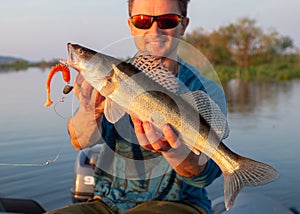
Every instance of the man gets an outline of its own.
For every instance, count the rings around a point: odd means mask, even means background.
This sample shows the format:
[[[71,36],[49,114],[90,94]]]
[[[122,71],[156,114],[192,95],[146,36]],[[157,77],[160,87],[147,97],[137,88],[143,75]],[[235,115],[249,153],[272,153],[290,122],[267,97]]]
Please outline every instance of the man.
[[[86,203],[73,205],[69,207],[54,211],[54,213],[74,212],[81,213],[173,213],[210,213],[210,202],[204,187],[208,185],[222,173],[219,168],[211,159],[207,160],[205,156],[196,155],[184,144],[178,140],[177,135],[167,123],[162,130],[156,130],[149,121],[141,121],[136,118],[126,116],[119,124],[112,124],[108,122],[103,114],[104,98],[95,90],[79,75],[75,81],[74,92],[79,99],[81,104],[73,117],[69,119],[68,127],[71,143],[75,148],[80,149],[105,141],[95,170],[95,200]],[[191,72],[196,69],[177,57],[177,50],[179,39],[184,34],[189,22],[187,15],[187,5],[190,0],[128,0],[129,17],[128,23],[131,33],[135,38],[136,47],[140,50],[145,50],[160,58],[170,71],[191,90],[210,90],[211,97],[226,114],[226,105],[223,91],[214,83],[200,75],[196,75]],[[134,132],[130,127],[133,122]]]

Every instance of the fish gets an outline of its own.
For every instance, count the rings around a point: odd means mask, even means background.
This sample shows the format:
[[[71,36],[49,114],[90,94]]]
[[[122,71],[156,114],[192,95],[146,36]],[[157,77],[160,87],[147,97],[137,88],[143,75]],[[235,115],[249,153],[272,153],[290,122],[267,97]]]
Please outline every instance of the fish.
[[[222,142],[222,139],[228,135],[228,126],[226,118],[218,106],[205,92],[199,90],[190,92],[184,89],[180,90],[183,87],[172,73],[161,62],[157,57],[153,56],[149,53],[139,53],[129,61],[123,61],[114,57],[103,54],[77,44],[67,43],[68,58],[64,61],[67,65],[81,73],[84,78],[97,90],[105,97],[105,102],[104,113],[106,117],[110,122],[115,123],[127,113],[143,121],[150,121],[156,128],[161,129],[164,124],[169,124],[177,134],[180,140],[190,148],[195,153],[199,155],[203,153],[214,161],[220,168],[222,172],[224,181],[224,201],[226,209],[229,210],[240,190],[245,186],[254,186],[266,184],[275,180],[279,177],[279,173],[271,166],[240,155],[234,152]]]

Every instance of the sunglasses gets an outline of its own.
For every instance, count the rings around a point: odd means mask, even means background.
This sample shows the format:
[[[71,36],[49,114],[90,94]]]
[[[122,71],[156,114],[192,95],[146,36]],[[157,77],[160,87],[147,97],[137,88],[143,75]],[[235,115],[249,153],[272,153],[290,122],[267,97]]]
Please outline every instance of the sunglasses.
[[[130,17],[131,21],[131,22],[136,28],[143,29],[150,29],[154,21],[156,21],[160,29],[169,29],[177,27],[180,22],[182,22],[182,21],[184,17],[176,14],[168,14],[157,16],[144,15],[140,14],[141,15],[135,15]]]

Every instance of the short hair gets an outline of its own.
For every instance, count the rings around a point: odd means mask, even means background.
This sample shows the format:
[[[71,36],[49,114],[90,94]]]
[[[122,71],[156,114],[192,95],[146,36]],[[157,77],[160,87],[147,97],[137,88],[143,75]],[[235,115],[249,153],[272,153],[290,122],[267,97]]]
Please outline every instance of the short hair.
[[[190,0],[177,0],[178,5],[181,12],[181,15],[185,17],[187,16],[187,7]],[[128,11],[130,17],[131,15],[132,6],[134,1],[134,0],[128,0]]]

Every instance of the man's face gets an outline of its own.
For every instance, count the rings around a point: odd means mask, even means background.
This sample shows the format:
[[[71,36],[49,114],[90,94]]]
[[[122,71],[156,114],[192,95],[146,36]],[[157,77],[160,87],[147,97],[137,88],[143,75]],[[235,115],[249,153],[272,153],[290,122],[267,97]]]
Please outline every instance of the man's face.
[[[149,29],[140,29],[136,27],[132,24],[130,19],[128,19],[128,24],[131,31],[131,35],[135,37],[135,41],[136,45],[139,50],[146,50],[157,56],[169,57],[171,58],[176,56],[177,48],[179,42],[179,38],[183,35],[188,24],[188,19],[184,17],[183,22],[179,23],[176,27],[169,29],[161,29],[155,20],[152,25]],[[141,14],[146,15],[157,16],[167,14],[175,14],[182,15],[178,6],[177,0],[135,0],[132,6],[131,15],[132,16]]]

